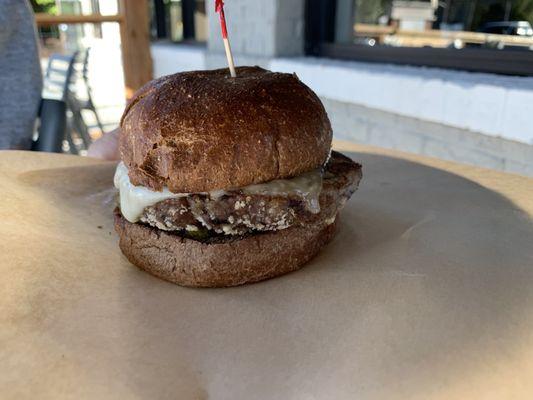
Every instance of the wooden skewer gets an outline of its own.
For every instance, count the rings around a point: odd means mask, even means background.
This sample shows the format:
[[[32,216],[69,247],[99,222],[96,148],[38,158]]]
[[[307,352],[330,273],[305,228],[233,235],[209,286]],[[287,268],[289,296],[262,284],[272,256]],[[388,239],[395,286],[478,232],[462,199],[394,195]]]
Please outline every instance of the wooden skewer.
[[[221,31],[225,50],[226,55],[231,77],[237,77],[232,53],[227,31],[225,16],[224,11],[224,7],[223,9],[224,4],[222,0],[215,0],[215,11],[219,13],[221,27]]]
[[[224,38],[223,41],[228,64],[230,71],[230,75],[235,78],[237,76],[236,73],[233,57],[232,55],[230,43],[228,38]]]

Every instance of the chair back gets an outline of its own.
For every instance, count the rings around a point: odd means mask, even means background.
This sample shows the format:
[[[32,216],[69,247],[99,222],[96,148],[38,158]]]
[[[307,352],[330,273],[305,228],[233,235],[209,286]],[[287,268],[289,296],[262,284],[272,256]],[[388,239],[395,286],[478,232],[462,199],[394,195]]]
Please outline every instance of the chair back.
[[[73,79],[74,65],[75,60],[78,53],[76,52],[69,55],[53,54],[50,56],[43,83],[43,98],[48,99],[60,100],[64,101],[66,99],[69,87]]]
[[[68,97],[69,86],[73,78],[74,64],[77,53],[68,55],[52,54],[49,59],[47,69],[44,75],[43,86],[42,99],[39,112],[39,124],[37,140],[32,144],[32,150],[36,151],[53,152],[61,152],[63,140],[65,136],[67,128],[67,120],[66,116],[67,110],[66,102]]]

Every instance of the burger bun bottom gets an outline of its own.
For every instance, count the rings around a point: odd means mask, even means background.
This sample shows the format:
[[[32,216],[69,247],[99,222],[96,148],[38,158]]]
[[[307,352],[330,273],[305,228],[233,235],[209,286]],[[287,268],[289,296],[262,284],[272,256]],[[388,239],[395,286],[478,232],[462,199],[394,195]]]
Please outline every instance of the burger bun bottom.
[[[227,237],[208,243],[186,238],[145,225],[128,222],[117,209],[115,213],[115,228],[119,236],[120,249],[130,262],[149,273],[163,279],[179,285],[191,287],[228,287],[261,281],[297,270],[317,254],[334,236],[336,229],[336,221],[328,225],[302,226],[291,227],[283,230],[256,234],[240,237]]]

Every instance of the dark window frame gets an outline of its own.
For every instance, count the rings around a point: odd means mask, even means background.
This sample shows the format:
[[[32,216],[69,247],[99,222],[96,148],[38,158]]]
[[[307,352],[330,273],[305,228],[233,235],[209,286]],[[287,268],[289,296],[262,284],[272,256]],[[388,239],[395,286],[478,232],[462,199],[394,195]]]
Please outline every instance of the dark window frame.
[[[163,0],[153,0],[153,16],[152,25],[155,31],[153,34],[154,38],[161,39],[165,39],[168,37],[167,16],[165,5]]]
[[[306,0],[305,17],[305,49],[307,55],[345,60],[431,67],[508,75],[533,76],[533,50],[502,50],[478,48],[469,48],[457,49],[422,47],[397,47],[381,45],[369,46],[357,44],[346,44],[334,43],[335,17],[336,0]]]
[[[196,40],[195,27],[195,20],[194,15],[196,8],[196,0],[182,0],[181,5],[183,29],[183,39],[179,41],[171,40],[169,28],[169,17],[167,8],[165,4],[164,0],[153,0],[153,16],[152,20],[153,28],[153,38],[157,40],[166,41],[179,44],[179,43],[203,45],[206,43],[205,42]]]

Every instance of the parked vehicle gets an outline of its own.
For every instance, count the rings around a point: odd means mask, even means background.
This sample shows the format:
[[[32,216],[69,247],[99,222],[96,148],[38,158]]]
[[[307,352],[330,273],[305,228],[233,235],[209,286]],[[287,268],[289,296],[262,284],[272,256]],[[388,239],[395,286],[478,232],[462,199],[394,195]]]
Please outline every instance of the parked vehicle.
[[[499,22],[491,22],[484,24],[480,31],[484,33],[494,34],[511,35],[521,36],[528,37],[533,37],[533,29],[531,25],[528,21],[501,21]]]

